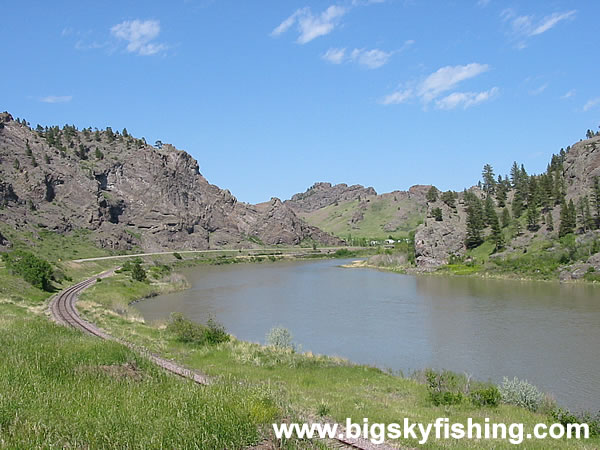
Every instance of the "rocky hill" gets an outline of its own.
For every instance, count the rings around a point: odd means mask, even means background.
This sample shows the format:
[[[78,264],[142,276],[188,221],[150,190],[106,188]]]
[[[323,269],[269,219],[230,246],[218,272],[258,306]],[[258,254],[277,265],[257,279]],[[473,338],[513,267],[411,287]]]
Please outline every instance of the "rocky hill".
[[[598,238],[600,234],[598,227],[598,218],[594,219],[596,214],[595,195],[593,187],[595,178],[600,176],[600,135],[581,141],[553,156],[552,161],[545,173],[535,176],[526,176],[527,182],[525,198],[521,199],[523,211],[520,217],[515,217],[515,197],[519,195],[514,185],[509,182],[504,206],[495,199],[493,203],[495,212],[500,217],[505,206],[509,210],[511,217],[510,226],[505,228],[504,233],[506,242],[502,252],[495,253],[492,257],[503,258],[525,253],[533,247],[540,248],[558,237],[562,209],[572,201],[574,212],[573,222],[578,245]],[[462,257],[468,253],[465,243],[467,235],[467,206],[464,200],[464,193],[457,193],[456,207],[450,207],[439,198],[427,204],[427,217],[417,230],[415,237],[415,249],[417,265],[424,269],[434,269],[449,262],[453,256]],[[483,200],[485,196],[484,192],[477,186],[468,190]],[[528,216],[529,205],[534,205],[534,213],[531,220]],[[434,217],[433,211],[438,207],[441,211],[441,219]],[[483,237],[489,236],[491,232],[489,226],[483,230]]]
[[[345,184],[316,183],[304,193],[296,194],[289,200],[283,202],[309,223],[331,233],[345,238],[350,235],[357,238],[378,239],[384,238],[391,234],[406,234],[415,228],[424,217],[426,209],[425,195],[430,186],[413,186],[407,191],[396,191],[379,195],[371,186],[366,188],[360,185],[349,186]]]
[[[0,118],[0,222],[4,228],[35,234],[41,229],[63,233],[79,229],[94,230],[93,237],[100,248],[127,249],[138,246],[145,250],[229,248],[249,247],[258,243],[296,245],[310,240],[325,244],[342,244],[341,240],[306,223],[287,205],[274,198],[266,208],[240,202],[228,191],[211,184],[200,174],[198,163],[187,153],[167,144],[155,147],[128,134],[126,130],[114,132],[109,128],[102,131],[89,129],[79,130],[72,126],[31,128],[25,121],[15,121],[9,113],[1,113]],[[0,228],[0,246],[8,247],[10,243]]]

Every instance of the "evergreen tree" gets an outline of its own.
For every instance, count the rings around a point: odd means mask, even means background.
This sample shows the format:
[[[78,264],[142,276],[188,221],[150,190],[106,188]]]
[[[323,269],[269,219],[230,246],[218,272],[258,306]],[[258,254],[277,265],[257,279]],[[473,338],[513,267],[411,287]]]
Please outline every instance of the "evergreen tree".
[[[575,225],[574,215],[575,208],[572,200],[571,199],[568,205],[564,200],[561,203],[560,219],[559,232],[559,237],[562,237],[575,231]]]
[[[596,176],[593,181],[592,197],[592,201],[595,217],[595,227],[600,229],[600,176]]]
[[[438,190],[435,186],[431,186],[426,195],[426,198],[427,202],[433,203],[434,202],[438,199],[438,195],[439,191]]]
[[[432,212],[432,216],[434,217],[436,221],[441,221],[443,220],[442,211],[439,207],[435,207],[437,208],[433,208]]]
[[[531,231],[535,231],[539,228],[538,224],[540,216],[539,212],[535,203],[536,202],[531,202],[527,209],[527,219],[528,229]]]
[[[440,197],[443,202],[449,207],[455,209],[456,209],[456,202],[455,204],[456,198],[456,193],[452,191],[448,190],[450,191],[445,191]]]
[[[503,249],[505,244],[503,235],[498,218],[496,213],[494,212],[493,216],[491,220],[491,238],[495,245],[495,252],[499,251]]]
[[[465,192],[465,203],[467,203],[467,232],[465,244],[468,249],[478,247],[483,241],[481,233],[484,227],[484,216],[483,207],[481,201],[477,196],[470,192]]]
[[[516,189],[519,183],[520,179],[520,171],[516,161],[514,161],[510,171],[510,175],[512,183],[512,187]]]
[[[129,135],[128,132],[126,128],[125,127],[122,131],[122,136],[126,138],[130,136]]]
[[[504,207],[502,211],[501,222],[502,228],[505,228],[509,226],[511,220],[510,213],[507,207]]]
[[[20,163],[18,159],[16,158],[14,161],[13,166],[15,170],[20,170]]]
[[[496,183],[495,177],[492,166],[489,164],[485,164],[483,168],[482,174],[483,182],[483,189],[488,197],[495,193]]]
[[[485,225],[490,226],[491,226],[494,219],[494,216],[497,220],[497,215],[496,215],[494,202],[491,196],[488,195],[486,198],[484,211]]]
[[[137,262],[133,264],[131,271],[131,276],[133,280],[138,281],[145,281],[146,279],[146,271],[142,268],[140,263],[138,262]]]
[[[507,195],[507,191],[506,184],[503,179],[501,175],[499,175],[496,187],[496,199],[498,207],[503,207],[506,205]]]

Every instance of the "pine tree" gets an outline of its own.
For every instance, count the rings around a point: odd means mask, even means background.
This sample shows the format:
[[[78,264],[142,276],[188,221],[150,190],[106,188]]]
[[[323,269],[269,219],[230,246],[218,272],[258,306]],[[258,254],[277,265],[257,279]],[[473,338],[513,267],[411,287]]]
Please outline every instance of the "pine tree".
[[[505,228],[509,226],[511,220],[510,213],[507,207],[504,207],[502,211],[501,222],[502,228]]]
[[[575,207],[572,200],[570,200],[568,205],[564,200],[561,203],[560,219],[559,232],[559,237],[562,237],[575,231],[575,225],[576,227],[575,218],[576,213],[575,211]]]
[[[489,164],[485,164],[483,168],[482,174],[483,182],[483,189],[488,197],[495,193],[496,186],[496,182],[495,177],[492,166]]]
[[[540,216],[539,212],[535,203],[536,202],[531,202],[527,209],[527,219],[528,229],[531,231],[535,231],[539,228],[538,224]]]
[[[467,204],[467,232],[465,244],[468,249],[478,247],[483,241],[481,233],[484,227],[484,217],[483,208],[480,199],[472,193],[469,192],[465,194],[465,201]]]
[[[592,201],[595,217],[595,227],[600,229],[600,176],[596,176],[593,181]]]
[[[496,199],[498,207],[503,207],[506,205],[507,195],[507,191],[506,184],[503,179],[501,175],[499,175],[496,187]]]
[[[432,212],[432,216],[434,217],[436,221],[441,221],[443,220],[442,211],[439,207],[435,207],[437,208],[433,208]]]
[[[497,215],[496,215],[494,202],[491,196],[488,195],[486,198],[484,211],[485,225],[490,226],[491,226],[492,223],[494,219],[495,216],[497,220]]]
[[[495,245],[495,252],[499,251],[503,249],[505,244],[503,235],[498,218],[496,213],[494,212],[493,216],[491,220],[491,238]]]
[[[437,200],[439,191],[438,190],[435,186],[431,186],[426,195],[426,198],[427,202],[433,203],[434,202]]]
[[[520,180],[520,171],[516,161],[514,161],[510,171],[510,174],[512,183],[512,187],[516,189],[519,184]]]
[[[449,207],[455,209],[456,209],[456,202],[455,204],[456,198],[456,193],[452,191],[448,190],[450,191],[445,191],[440,197],[443,202]]]

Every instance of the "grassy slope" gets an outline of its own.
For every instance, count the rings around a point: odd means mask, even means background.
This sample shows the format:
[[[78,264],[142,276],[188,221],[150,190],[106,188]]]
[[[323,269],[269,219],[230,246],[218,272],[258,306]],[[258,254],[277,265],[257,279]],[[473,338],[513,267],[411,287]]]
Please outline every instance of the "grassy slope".
[[[386,198],[372,198],[368,205],[367,209],[363,211],[364,219],[353,226],[349,223],[359,204],[358,200],[351,201],[328,206],[309,213],[301,215],[308,223],[338,236],[346,237],[350,235],[357,237],[380,239],[386,238],[391,234],[395,236],[406,235],[417,226],[424,215],[424,211],[419,211],[418,207],[410,200],[404,200],[394,201],[392,197]],[[409,211],[408,218],[404,224],[392,232],[386,231],[382,228],[395,218],[400,208]]]
[[[1,304],[0,309],[0,418],[0,447],[13,448],[53,447],[132,448],[240,448],[260,441],[260,428],[280,416],[281,412],[266,388],[243,387],[230,382],[223,382],[207,388],[200,388],[192,383],[168,375],[122,346],[85,336],[79,332],[60,327],[15,305]],[[133,372],[122,371],[125,363],[132,364]]]
[[[87,292],[82,307],[84,314],[115,335],[131,340],[218,378],[270,387],[277,399],[277,403],[288,405],[295,411],[311,416],[318,416],[320,412],[338,421],[351,417],[358,422],[367,416],[371,423],[378,422],[390,423],[400,421],[406,416],[415,421],[433,422],[437,417],[449,417],[451,421],[465,421],[469,416],[482,422],[487,416],[492,421],[509,423],[522,422],[529,426],[539,422],[548,422],[547,416],[531,413],[521,408],[505,405],[494,408],[477,408],[468,404],[434,407],[429,399],[425,385],[411,378],[394,376],[370,367],[352,365],[346,361],[320,356],[295,354],[235,340],[215,347],[197,347],[175,341],[161,324],[148,325],[113,313],[107,314],[103,306],[92,301],[95,297],[106,298],[110,292],[124,295],[120,288],[121,280],[104,280]],[[512,448],[512,444],[486,441],[478,442],[465,441],[458,442],[446,441],[445,446],[457,448]],[[561,448],[585,448],[584,443],[562,441]],[[536,442],[530,441],[527,448],[547,448],[551,442]],[[128,291],[122,299],[115,302],[130,300],[133,292]],[[426,448],[439,448],[437,443],[431,442]],[[600,445],[600,441],[595,440],[585,445]],[[413,446],[417,442],[407,442]]]

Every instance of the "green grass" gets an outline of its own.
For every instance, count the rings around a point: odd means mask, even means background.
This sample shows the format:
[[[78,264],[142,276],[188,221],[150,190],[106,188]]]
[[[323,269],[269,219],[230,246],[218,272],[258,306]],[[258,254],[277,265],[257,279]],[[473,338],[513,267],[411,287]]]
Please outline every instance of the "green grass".
[[[350,201],[331,205],[303,215],[304,219],[309,223],[337,236],[346,237],[350,235],[360,238],[379,239],[386,239],[390,234],[397,235],[406,235],[417,227],[426,213],[410,200],[406,199],[395,201],[391,198],[384,198],[380,199],[371,199],[363,213],[365,218],[352,226],[350,221],[359,204],[358,200]],[[391,221],[399,214],[399,208],[408,211],[406,219],[394,231],[386,231],[382,228]]]
[[[39,228],[34,232],[16,231],[5,226],[0,226],[0,231],[12,244],[14,250],[25,250],[33,252],[37,256],[45,259],[49,261],[56,261],[92,257],[107,256],[114,253],[100,248],[95,245],[91,238],[91,231],[87,230],[78,230],[63,234]]]
[[[7,448],[241,448],[258,443],[271,422],[282,417],[285,413],[267,387],[241,385],[225,378],[210,387],[202,387],[167,374],[121,345],[85,336],[79,332],[55,325],[14,305],[2,304],[0,310],[0,447]]]

